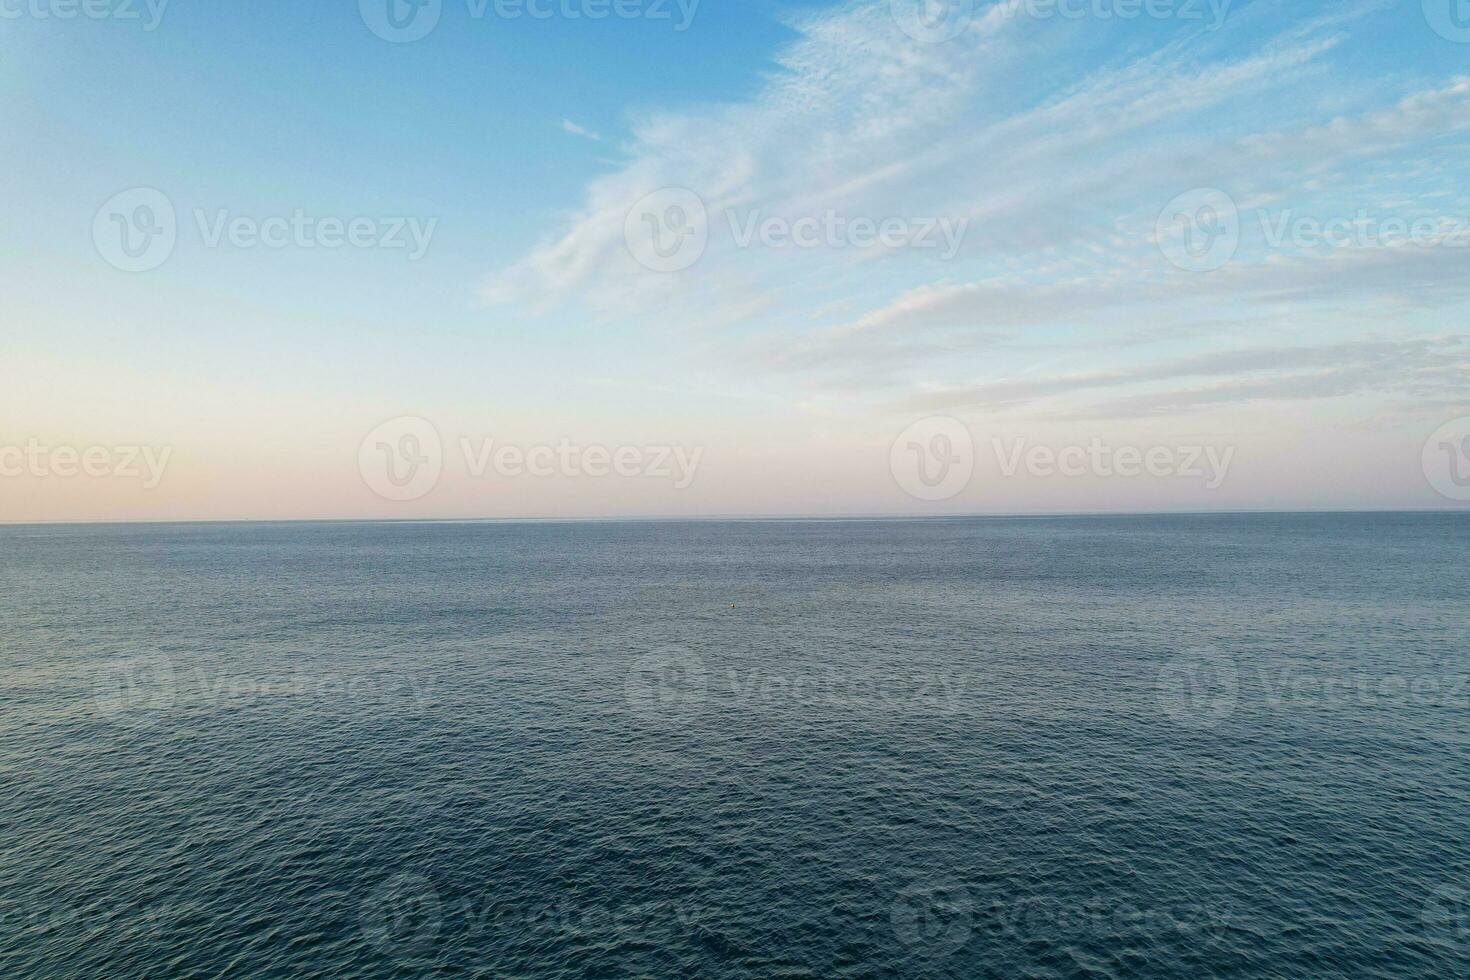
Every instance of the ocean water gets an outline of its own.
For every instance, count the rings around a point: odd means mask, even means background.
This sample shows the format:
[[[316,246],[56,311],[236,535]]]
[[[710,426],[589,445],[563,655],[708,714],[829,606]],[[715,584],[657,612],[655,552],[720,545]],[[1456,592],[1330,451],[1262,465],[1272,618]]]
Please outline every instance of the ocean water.
[[[1470,514],[1091,518],[875,522],[331,524],[0,527],[0,977],[802,977],[1470,976]]]

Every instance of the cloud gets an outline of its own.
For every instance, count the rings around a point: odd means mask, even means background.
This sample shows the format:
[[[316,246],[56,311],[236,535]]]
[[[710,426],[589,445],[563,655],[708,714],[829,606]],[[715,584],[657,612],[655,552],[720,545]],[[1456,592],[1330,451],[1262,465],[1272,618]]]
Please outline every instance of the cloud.
[[[732,366],[766,373],[792,390],[792,402],[811,402],[814,389],[891,405],[1011,410],[1042,398],[1035,377],[1008,399],[1005,355],[1029,348],[1091,361],[1123,349],[1136,365],[1151,343],[1203,342],[1231,324],[1270,323],[1278,329],[1450,310],[1470,300],[1465,250],[1390,243],[1321,250],[1264,247],[1253,208],[1337,216],[1368,202],[1389,202],[1394,213],[1464,219],[1466,164],[1432,152],[1450,136],[1470,132],[1470,77],[1369,92],[1341,52],[1378,3],[1340,5],[1327,15],[1303,17],[1292,5],[1252,4],[1214,33],[1185,24],[1068,22],[1022,15],[1016,1],[987,6],[958,38],[938,45],[915,41],[894,24],[886,0],[862,0],[792,21],[799,38],[782,51],[754,94],[741,102],[634,118],[623,162],[588,185],[582,201],[518,261],[494,273],[483,288],[487,300],[550,310],[569,305],[595,317],[673,325],[700,338],[727,333],[733,340],[710,344]],[[1083,385],[1095,402],[1052,407],[1059,411],[1184,412],[1237,400],[1390,388],[1383,372],[1403,371],[1403,387],[1430,382],[1427,366],[1411,358],[1305,365],[1264,378],[1222,357],[1237,371],[1170,391],[1126,391],[1103,403],[1102,390],[1138,385],[1141,378]],[[954,261],[903,249],[741,247],[731,229],[753,216],[823,216],[969,220]],[[1223,187],[1257,226],[1244,233],[1236,260],[1208,275],[1170,266],[1154,239],[1158,214],[1181,191]],[[709,244],[696,265],[676,273],[650,272],[625,247],[625,222],[637,201],[664,188],[693,189],[705,203]],[[1107,57],[1097,57],[1095,34],[1118,30]],[[1286,361],[1302,357],[1302,348],[1271,349]]]
[[[1189,307],[1179,318],[1201,313],[1201,298],[1227,299],[1243,304],[1279,304],[1330,301],[1343,304],[1359,302],[1365,294],[1403,304],[1458,301],[1470,298],[1470,276],[1466,276],[1470,239],[1462,246],[1449,241],[1434,246],[1403,243],[1350,247],[1327,252],[1271,255],[1259,262],[1239,261],[1207,274],[1169,268],[1161,256],[1150,256],[1148,268],[1118,266],[1130,275],[1096,275],[1069,281],[1037,283],[1014,277],[959,284],[921,286],[828,332],[828,342],[840,343],[856,334],[899,330],[911,332],[931,327],[970,327],[981,329],[1085,322],[1113,310],[1146,307],[1157,317],[1161,307],[1179,304]]]
[[[734,246],[725,217],[731,212],[797,216],[834,212],[870,218],[943,216],[975,218],[966,246],[972,255],[1035,248],[1075,240],[1089,210],[1138,189],[1142,154],[1178,152],[1179,128],[1196,123],[1224,103],[1284,89],[1340,42],[1337,18],[1295,26],[1244,56],[1220,55],[1195,32],[1124,64],[1098,68],[1070,81],[1063,70],[1076,40],[1056,22],[1023,17],[1016,2],[992,5],[952,42],[928,45],[907,36],[894,22],[887,3],[870,0],[794,22],[801,38],[782,52],[759,93],[745,102],[635,120],[624,166],[592,182],[568,226],[492,277],[484,292],[493,302],[560,303],[568,300],[622,313],[663,307],[673,295],[697,299],[701,308],[743,296],[752,281],[767,284],[784,276],[782,258]],[[700,195],[710,212],[710,250],[690,273],[674,280],[642,270],[623,249],[624,218],[641,198],[664,188],[690,188]],[[1016,93],[1016,76],[1040,72],[1059,80],[1041,97]],[[859,255],[826,256],[842,273]]]
[[[1418,141],[1440,137],[1470,128],[1470,76],[1458,76],[1442,86],[1411,94],[1392,106],[1354,117],[1340,116],[1323,125],[1292,131],[1251,136],[1239,141],[1241,150],[1258,157],[1299,160],[1337,159],[1386,152]]]
[[[1259,400],[1291,401],[1333,397],[1369,392],[1446,396],[1470,394],[1470,337],[1461,335],[1410,341],[1363,341],[1308,347],[1263,347],[1211,352],[1134,367],[989,382],[914,396],[897,407],[907,411],[952,411],[971,408],[994,412],[1035,406],[1061,399],[1065,403],[1038,412],[1048,418],[1114,418],[1177,414],[1207,407]],[[1086,402],[1100,392],[1178,382],[1193,378],[1198,383]]]
[[[561,128],[564,132],[597,142],[602,142],[604,137],[568,119],[561,119]]]

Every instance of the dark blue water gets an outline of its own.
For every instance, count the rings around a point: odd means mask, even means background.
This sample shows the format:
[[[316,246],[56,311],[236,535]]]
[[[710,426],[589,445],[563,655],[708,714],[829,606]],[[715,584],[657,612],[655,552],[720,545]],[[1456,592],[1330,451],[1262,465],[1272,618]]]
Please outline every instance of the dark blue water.
[[[1356,515],[836,523],[372,524],[0,528],[0,977],[605,976],[1468,976],[1470,959],[1470,515]]]

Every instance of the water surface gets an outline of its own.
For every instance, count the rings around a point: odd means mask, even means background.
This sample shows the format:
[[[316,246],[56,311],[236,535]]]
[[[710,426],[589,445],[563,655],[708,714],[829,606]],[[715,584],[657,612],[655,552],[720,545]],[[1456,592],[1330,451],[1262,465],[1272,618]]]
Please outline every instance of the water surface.
[[[0,527],[0,975],[9,977],[522,976],[1470,976],[1470,516],[1422,514],[928,521],[543,524],[332,524]]]

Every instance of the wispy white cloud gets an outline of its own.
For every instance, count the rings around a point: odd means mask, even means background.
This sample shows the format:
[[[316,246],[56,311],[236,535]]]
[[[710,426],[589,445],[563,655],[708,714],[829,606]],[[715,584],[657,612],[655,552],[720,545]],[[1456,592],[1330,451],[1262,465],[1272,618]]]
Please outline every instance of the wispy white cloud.
[[[597,142],[603,142],[603,137],[597,133],[586,128],[570,120],[564,118],[561,121],[561,128],[564,132]]]
[[[1401,304],[1470,300],[1470,276],[1465,275],[1470,256],[1470,234],[1464,247],[1419,245],[1403,243],[1347,248],[1303,255],[1276,254],[1258,263],[1238,262],[1207,274],[1183,272],[1151,258],[1149,270],[1134,268],[1128,277],[1100,274],[1068,280],[1037,283],[1014,277],[999,277],[971,283],[921,286],[845,324],[831,329],[820,339],[839,344],[855,334],[889,330],[918,331],[930,327],[969,327],[981,329],[1038,325],[1083,323],[1111,310],[1145,307],[1157,313],[1175,303],[1200,311],[1200,299],[1230,299],[1245,304],[1311,302],[1327,297],[1339,302],[1360,302],[1364,294]],[[1184,320],[1189,314],[1175,311],[1168,314]]]
[[[1410,341],[1363,341],[1308,347],[1281,346],[1217,351],[1127,368],[995,381],[916,396],[902,404],[905,409],[945,412],[974,407],[992,412],[1049,405],[1038,414],[1052,418],[1111,418],[1169,414],[1232,403],[1263,400],[1295,401],[1371,392],[1470,396],[1470,336],[1450,336]],[[1193,379],[1195,385],[1134,392],[1126,396],[1099,400],[1097,393],[1120,388],[1136,389]]]
[[[1112,330],[1124,345],[1145,321],[1153,337],[1178,339],[1231,306],[1227,321],[1310,307],[1314,324],[1336,311],[1444,309],[1470,300],[1465,251],[1382,245],[1315,252],[1270,251],[1247,239],[1234,263],[1207,276],[1170,267],[1154,241],[1154,223],[1167,200],[1192,187],[1226,187],[1244,208],[1320,206],[1335,214],[1350,203],[1393,200],[1400,211],[1455,217],[1464,167],[1424,158],[1423,147],[1470,131],[1470,78],[1454,78],[1347,110],[1302,96],[1329,89],[1334,54],[1372,4],[1347,5],[1306,20],[1255,4],[1241,20],[1260,36],[1231,42],[1230,29],[1140,34],[1127,58],[1098,63],[1075,57],[1080,36],[1065,23],[1019,16],[1016,2],[993,4],[953,42],[925,45],[897,29],[886,2],[867,0],[794,21],[800,39],[781,53],[758,93],[745,102],[635,119],[622,165],[591,183],[580,206],[519,261],[493,275],[484,290],[490,301],[546,308],[570,303],[596,316],[646,318],[738,332],[738,363],[775,372],[798,390],[805,383],[890,403],[894,385],[929,389],[910,404],[940,405],[957,392],[988,392],[974,354],[1018,348],[1064,330],[1077,350],[1105,348]],[[778,216],[947,217],[971,222],[954,262],[902,250],[741,248],[726,215],[753,213]],[[696,266],[673,275],[644,270],[624,247],[625,220],[637,201],[663,188],[692,188],[708,206],[710,245]],[[1206,389],[1117,407],[1118,412],[1181,410],[1298,385],[1303,392],[1359,387],[1397,366],[1422,382],[1424,374],[1409,361],[1389,361],[1361,369],[1345,365],[1264,380],[1221,378]],[[1000,401],[979,397],[954,403],[993,409]],[[1068,78],[1072,63],[1093,65]],[[1269,16],[1287,18],[1269,31]]]

